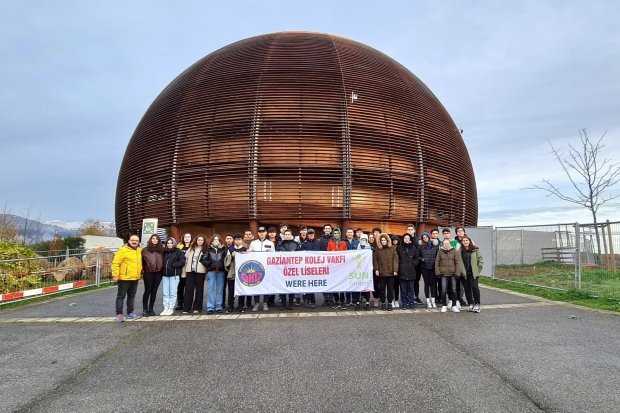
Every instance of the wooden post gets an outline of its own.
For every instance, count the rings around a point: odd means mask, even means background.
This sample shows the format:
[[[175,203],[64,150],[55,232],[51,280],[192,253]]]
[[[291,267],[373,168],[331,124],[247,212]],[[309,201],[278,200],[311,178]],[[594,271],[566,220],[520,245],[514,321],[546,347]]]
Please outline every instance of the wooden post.
[[[250,220],[249,223],[249,227],[252,233],[255,237],[257,237],[258,229],[258,221],[256,220]]]
[[[183,242],[182,238],[181,240],[180,226],[177,224],[172,224],[171,227],[171,237],[172,237],[179,243]]]

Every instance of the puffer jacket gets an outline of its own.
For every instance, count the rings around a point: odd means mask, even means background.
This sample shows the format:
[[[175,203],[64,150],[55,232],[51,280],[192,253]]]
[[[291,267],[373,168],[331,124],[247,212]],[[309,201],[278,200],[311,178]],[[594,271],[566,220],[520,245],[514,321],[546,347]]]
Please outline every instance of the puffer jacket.
[[[298,251],[301,249],[299,244],[294,240],[284,240],[280,242],[280,244],[276,247],[276,251],[280,251],[289,252]]]
[[[166,245],[169,240],[172,240],[173,244],[173,249],[165,248],[163,256],[163,268],[162,275],[167,277],[178,276],[182,275],[185,264],[186,257],[185,256],[185,252],[176,246],[176,241],[172,236],[166,240]]]
[[[146,273],[156,273],[160,272],[163,268],[163,253],[156,251],[149,251],[146,247],[142,252],[142,259],[143,271]]]
[[[135,250],[127,245],[123,245],[116,253],[111,266],[113,278],[117,278],[124,281],[130,281],[139,280],[142,275],[142,263],[141,248],[137,247]]]
[[[399,267],[398,271],[400,280],[416,280],[416,266],[420,260],[420,252],[415,243],[411,243],[407,244],[403,242],[403,243],[397,246],[397,252],[399,259]]]
[[[207,250],[207,252],[203,255],[200,262],[204,265],[208,272],[212,272],[225,271],[225,266],[224,262],[227,254],[229,251],[227,245],[221,245],[217,248],[211,244]]]
[[[184,273],[188,273],[192,271],[192,264],[194,256],[196,254],[198,259],[197,266],[197,273],[203,274],[207,272],[207,269],[201,261],[204,256],[204,248],[198,252],[194,249],[188,249],[186,252],[186,263],[184,269]]]
[[[448,277],[454,276],[459,277],[461,273],[461,266],[459,254],[452,246],[449,250],[440,249],[437,255],[435,263],[435,274]]]
[[[430,239],[430,235],[428,232],[424,232],[422,235],[426,235],[429,239],[429,244],[425,247],[421,238],[419,241],[419,246],[421,259],[420,262],[423,269],[430,270],[435,268],[435,262],[437,254],[439,248],[437,242],[433,242],[434,240]]]
[[[460,249],[461,261],[461,277],[467,278],[468,269],[471,265],[471,272],[474,279],[478,278],[483,268],[483,258],[481,254],[479,249],[477,247],[469,252],[463,248]]]
[[[302,243],[301,249],[305,251],[320,251],[320,241],[316,239],[312,240],[307,239],[303,244]]]
[[[373,252],[373,268],[379,271],[379,277],[387,277],[394,276],[394,272],[398,272],[399,264],[398,255],[395,248],[393,248],[389,235],[385,233],[381,233],[376,248]],[[380,241],[384,236],[387,240],[387,244],[384,248]]]

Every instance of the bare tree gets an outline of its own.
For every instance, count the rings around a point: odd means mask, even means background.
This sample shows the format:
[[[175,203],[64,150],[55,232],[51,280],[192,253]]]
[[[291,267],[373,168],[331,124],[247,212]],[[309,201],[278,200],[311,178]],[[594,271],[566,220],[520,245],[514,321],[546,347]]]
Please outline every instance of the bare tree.
[[[539,189],[547,192],[549,197],[553,195],[565,201],[580,205],[590,210],[596,228],[598,208],[619,196],[604,193],[620,181],[620,164],[612,163],[610,159],[601,159],[601,153],[605,145],[601,143],[607,132],[606,132],[595,142],[585,128],[579,131],[581,145],[577,148],[569,143],[568,155],[556,148],[549,141],[554,157],[558,162],[571,183],[575,192],[569,195],[561,190],[547,179],[543,179],[541,184],[526,189]],[[596,233],[597,246],[600,254],[600,242],[597,228]]]
[[[0,212],[0,242],[16,242],[18,238],[19,233],[19,229],[16,223],[15,216],[9,208],[6,202]]]
[[[23,214],[22,219],[23,217],[23,225],[20,230],[21,242],[24,246],[28,244],[28,239],[32,231],[32,227],[34,224],[33,220],[29,219],[32,213],[31,208],[32,210],[32,203],[26,210]]]

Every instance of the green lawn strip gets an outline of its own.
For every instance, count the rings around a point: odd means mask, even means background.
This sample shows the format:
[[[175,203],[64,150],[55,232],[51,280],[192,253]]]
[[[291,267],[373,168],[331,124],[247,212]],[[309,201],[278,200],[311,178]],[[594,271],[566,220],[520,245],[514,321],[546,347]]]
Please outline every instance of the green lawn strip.
[[[598,298],[592,297],[592,293],[581,290],[570,289],[563,291],[539,287],[499,280],[494,280],[487,277],[480,277],[479,279],[481,284],[513,291],[521,293],[540,297],[555,301],[560,301],[588,307],[620,312],[620,303],[618,299],[613,300],[606,298]],[[519,282],[524,282],[523,280],[519,279]]]
[[[38,296],[28,299],[4,303],[0,302],[0,312],[7,309],[19,307],[45,301],[47,301],[61,297],[90,291],[105,288],[109,288],[116,285],[112,283],[106,283],[99,286],[94,285],[65,291]]]

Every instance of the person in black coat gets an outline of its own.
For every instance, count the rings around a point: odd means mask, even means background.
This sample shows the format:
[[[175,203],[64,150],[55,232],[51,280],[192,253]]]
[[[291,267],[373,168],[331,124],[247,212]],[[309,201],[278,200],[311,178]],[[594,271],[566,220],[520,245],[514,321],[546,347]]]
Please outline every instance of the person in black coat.
[[[427,303],[427,308],[437,308],[436,301],[437,287],[435,269],[435,262],[439,248],[435,238],[433,240],[428,232],[423,232],[420,242],[421,266],[422,275],[424,279],[426,301]]]
[[[301,246],[301,249],[305,251],[321,251],[321,245],[320,241],[315,238],[315,231],[312,227],[307,230],[307,238]],[[315,293],[305,294],[303,298],[307,308],[316,308],[316,302]]]
[[[399,259],[399,278],[401,293],[400,295],[402,304],[401,308],[404,310],[407,309],[415,310],[415,292],[414,285],[416,278],[416,267],[421,259],[421,254],[418,246],[414,243],[410,234],[407,233],[402,236],[402,243],[397,247],[397,251]]]
[[[290,229],[286,229],[284,232],[284,239],[276,246],[276,251],[281,252],[292,252],[301,250],[300,246],[293,238],[292,233]],[[287,294],[280,294],[280,309],[283,310],[287,309],[286,304]],[[288,308],[289,310],[293,310],[295,294],[288,294],[289,303]]]

